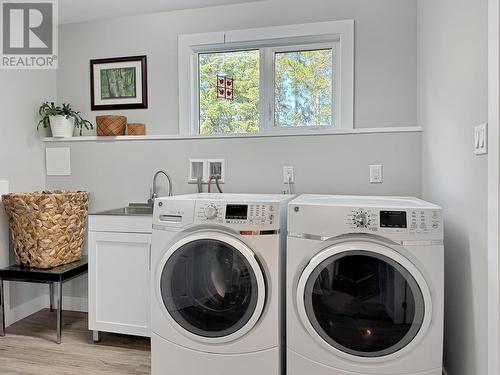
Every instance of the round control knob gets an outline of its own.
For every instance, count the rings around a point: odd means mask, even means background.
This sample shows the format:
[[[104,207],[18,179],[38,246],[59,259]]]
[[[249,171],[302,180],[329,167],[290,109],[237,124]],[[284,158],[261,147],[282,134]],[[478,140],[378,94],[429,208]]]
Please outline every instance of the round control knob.
[[[359,213],[355,215],[355,223],[357,227],[366,227],[369,223],[369,221],[365,213]]]
[[[213,219],[217,217],[218,213],[217,207],[214,205],[209,205],[205,208],[204,212],[207,219]]]

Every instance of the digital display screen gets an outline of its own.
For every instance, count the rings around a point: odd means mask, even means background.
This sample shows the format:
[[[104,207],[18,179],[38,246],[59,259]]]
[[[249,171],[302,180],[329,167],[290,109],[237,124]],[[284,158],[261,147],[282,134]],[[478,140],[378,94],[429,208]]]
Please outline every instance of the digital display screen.
[[[242,205],[230,204],[226,206],[226,219],[233,220],[247,220],[248,212],[248,205]]]
[[[380,211],[380,228],[407,228],[407,216],[405,211]]]

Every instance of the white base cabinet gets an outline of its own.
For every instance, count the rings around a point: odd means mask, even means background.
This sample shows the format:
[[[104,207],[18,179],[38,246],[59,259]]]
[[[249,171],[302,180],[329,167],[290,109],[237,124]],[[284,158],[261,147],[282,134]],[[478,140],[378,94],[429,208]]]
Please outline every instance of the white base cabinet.
[[[101,217],[96,216],[89,217],[89,234],[88,239],[89,261],[89,329],[94,331],[94,340],[98,340],[97,331],[101,331],[150,337],[150,285],[151,233],[136,233],[130,232],[130,222],[127,228],[128,232],[105,231],[108,226],[100,226],[113,218]],[[137,219],[126,217],[116,217],[116,220]],[[138,227],[138,230],[148,230],[147,224],[145,228]],[[116,225],[111,229],[117,229]]]

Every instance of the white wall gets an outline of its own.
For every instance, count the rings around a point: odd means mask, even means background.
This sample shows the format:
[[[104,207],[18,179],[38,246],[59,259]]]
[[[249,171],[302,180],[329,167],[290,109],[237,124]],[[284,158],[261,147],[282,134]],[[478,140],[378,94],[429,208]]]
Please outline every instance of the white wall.
[[[487,121],[487,0],[419,0],[419,123],[424,126],[423,147],[423,197],[443,206],[445,214],[445,280],[446,286],[445,309],[446,316],[445,333],[445,364],[450,375],[487,374],[487,163],[487,156],[473,156],[473,126]]]
[[[60,29],[60,68],[58,74],[58,96],[60,101],[69,101],[93,121],[99,112],[90,112],[90,82],[89,59],[144,54],[148,55],[148,69],[150,102],[148,110],[120,111],[127,115],[131,122],[145,122],[149,134],[178,134],[178,101],[177,36],[181,34],[299,23],[326,21],[342,19],[356,19],[355,56],[355,127],[416,126],[416,0],[270,0],[261,2],[115,19],[87,23],[63,25]]]
[[[55,99],[55,86],[56,73],[44,71],[0,71],[0,111],[2,118],[0,129],[0,179],[10,181],[10,191],[30,191],[43,189],[45,185],[44,160],[44,148],[36,134],[37,110],[42,101]],[[7,324],[24,317],[43,307],[46,299],[44,295],[46,291],[41,286],[11,283],[7,290],[7,303],[11,308],[6,310],[6,320]],[[9,250],[9,243],[6,217],[3,206],[0,204],[0,266],[4,267],[14,260]]]

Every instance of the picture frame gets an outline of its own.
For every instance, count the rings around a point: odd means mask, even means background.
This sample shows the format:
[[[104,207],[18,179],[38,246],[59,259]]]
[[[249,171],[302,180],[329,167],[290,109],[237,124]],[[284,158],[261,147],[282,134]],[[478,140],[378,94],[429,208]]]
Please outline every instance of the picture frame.
[[[99,59],[90,60],[91,102],[91,110],[147,109],[148,106],[147,65],[147,55]]]

